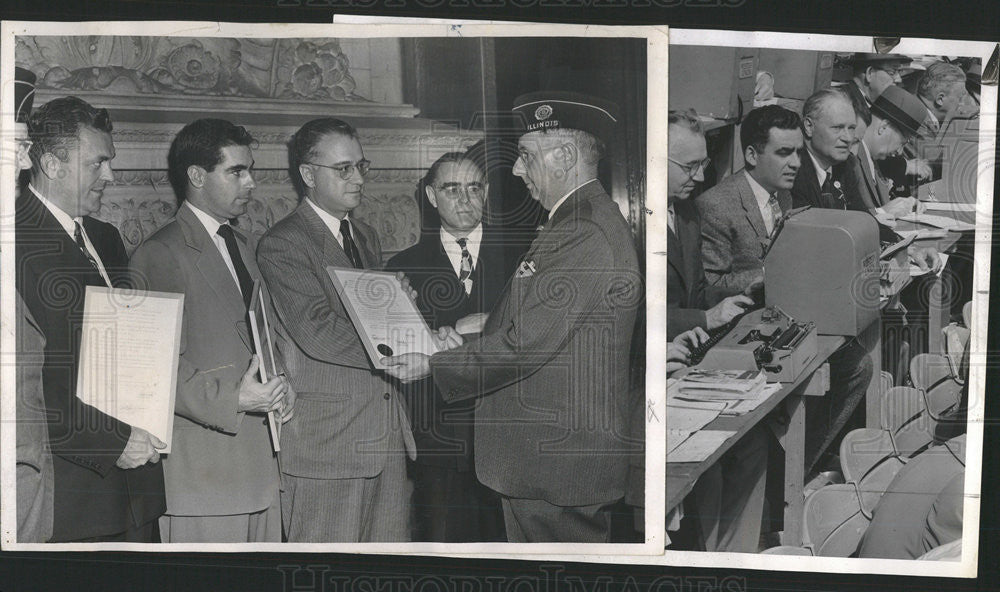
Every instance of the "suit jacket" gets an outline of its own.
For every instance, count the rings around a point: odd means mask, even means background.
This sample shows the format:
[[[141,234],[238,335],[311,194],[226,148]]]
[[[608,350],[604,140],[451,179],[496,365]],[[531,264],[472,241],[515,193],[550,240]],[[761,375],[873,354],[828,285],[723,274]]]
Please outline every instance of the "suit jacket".
[[[42,378],[54,472],[54,512],[52,541],[68,541],[115,534],[157,518],[164,511],[163,472],[159,462],[124,471],[115,465],[129,438],[131,427],[83,403],[75,397],[85,286],[106,286],[103,278],[64,229],[32,192],[26,190],[16,202],[16,285],[27,309],[44,335],[45,350]],[[120,236],[114,226],[85,216],[82,223],[115,288],[129,285],[126,253]]]
[[[358,334],[326,270],[328,266],[353,267],[342,247],[310,205],[303,200],[297,209],[276,224],[262,237],[257,250],[258,264],[272,295],[280,327],[288,339],[283,355],[289,371],[289,378],[298,395],[295,415],[282,429],[282,472],[293,476],[323,479],[360,478],[373,477],[381,473],[388,457],[414,451],[413,439],[403,404],[395,385],[372,366]],[[375,230],[352,217],[353,236],[366,268],[376,268],[382,259]]]
[[[728,177],[698,197],[695,202],[701,217],[702,257],[707,281],[729,294],[741,293],[750,285],[754,277],[761,275],[763,268],[762,255],[770,240],[758,203],[745,172],[741,171]],[[791,194],[786,191],[777,191],[776,198],[783,213],[791,208]]]
[[[15,317],[17,324],[16,408],[17,542],[45,542],[52,536],[54,487],[53,461],[50,450],[42,381],[45,341],[41,328],[34,319],[18,293],[15,302]]]
[[[852,200],[858,196],[845,190],[844,182],[847,166],[847,162],[835,164],[830,170],[835,183],[839,182],[844,193],[845,203],[827,196],[823,196],[814,163],[807,150],[803,148],[800,152],[801,165],[795,179],[791,193],[793,207],[811,206],[816,208],[865,210],[864,206]]]
[[[885,178],[875,162],[875,175],[872,174],[867,165],[868,153],[867,149],[862,142],[858,148],[858,155],[851,155],[845,165],[845,191],[852,193],[854,197],[848,200],[854,206],[870,212],[887,204],[891,198],[890,192],[893,182]]]
[[[164,458],[168,515],[205,516],[251,513],[264,509],[276,498],[279,476],[264,415],[237,412],[240,382],[249,365],[254,349],[247,325],[244,298],[209,233],[188,206],[181,205],[175,219],[148,238],[133,254],[132,265],[137,284],[145,289],[185,294],[171,453]],[[234,230],[240,252],[250,276],[259,281],[260,273],[255,264],[253,244],[241,233]]]
[[[489,313],[499,298],[516,262],[509,248],[494,229],[484,227],[479,253],[472,275],[472,291],[467,295],[443,247],[439,232],[429,233],[416,244],[391,258],[386,267],[387,271],[404,271],[418,295],[417,303],[431,329],[454,325],[459,319],[473,313]],[[413,383],[407,390],[411,422],[418,453],[416,462],[467,471],[473,470],[473,422],[474,400],[446,404],[430,379]]]
[[[706,310],[709,306],[709,299],[714,300],[718,294],[716,290],[708,287],[702,261],[702,240],[700,216],[695,205],[688,199],[677,201],[674,205],[674,230],[668,230],[667,245],[667,339],[671,340],[679,334],[695,327],[706,328]]]
[[[478,480],[503,495],[517,498],[540,499],[556,505],[579,506],[613,501],[623,496],[629,457],[641,449],[641,442],[629,436],[629,416],[633,403],[629,388],[630,343],[637,313],[645,295],[634,240],[618,208],[597,181],[581,186],[557,209],[537,236],[491,314],[480,338],[455,349],[435,354],[429,361],[433,376],[446,401],[482,396],[476,409],[475,461]]]

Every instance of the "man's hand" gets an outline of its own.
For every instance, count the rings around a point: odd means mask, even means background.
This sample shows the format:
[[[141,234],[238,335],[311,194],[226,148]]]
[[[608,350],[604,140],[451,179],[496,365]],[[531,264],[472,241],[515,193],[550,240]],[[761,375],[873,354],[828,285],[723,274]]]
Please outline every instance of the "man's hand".
[[[933,247],[927,246],[915,246],[911,245],[908,249],[908,253],[911,260],[917,264],[921,270],[929,270],[936,273],[942,268],[942,262],[937,250]]]
[[[455,330],[460,334],[472,334],[481,333],[489,315],[488,313],[473,313],[458,320],[455,325]]]
[[[915,211],[919,214],[925,210],[926,206],[914,197],[898,197],[891,200],[882,208],[884,212],[893,218],[899,218],[911,214]]]
[[[456,348],[464,344],[464,339],[457,330],[451,327],[440,327],[434,334],[435,340],[440,350],[448,350]]]
[[[706,322],[708,330],[712,330],[726,324],[734,318],[742,314],[749,307],[753,306],[753,300],[745,295],[739,294],[740,295],[731,296],[723,300],[718,304],[706,312]]]
[[[396,279],[400,282],[403,292],[407,294],[411,300],[414,304],[417,300],[417,292],[411,287],[409,279],[406,276],[402,271],[396,271]]]
[[[677,335],[673,341],[667,343],[667,364],[666,369],[668,375],[688,365],[690,360],[691,351],[696,348],[701,344],[708,340],[709,336],[702,328],[698,327]]]
[[[911,176],[916,176],[920,180],[925,180],[930,178],[933,173],[929,163],[924,159],[912,159],[907,161],[906,170],[906,175]]]
[[[430,375],[429,356],[421,353],[409,353],[391,357],[383,358],[382,363],[386,366],[385,372],[390,375],[405,383],[409,383],[426,377]]]
[[[133,426],[126,446],[116,462],[116,466],[123,469],[132,469],[143,465],[148,462],[155,463],[161,459],[158,450],[164,449],[166,444],[145,430]]]
[[[285,383],[287,390],[284,398],[278,410],[278,418],[281,424],[284,424],[292,418],[294,414],[294,407],[297,395],[290,383],[284,375],[280,375],[279,378]]]
[[[284,377],[280,376],[273,378],[266,383],[261,383],[255,376],[258,371],[258,357],[254,355],[247,370],[243,376],[241,381],[238,402],[238,410],[242,412],[266,412],[278,409],[282,404],[290,387]]]

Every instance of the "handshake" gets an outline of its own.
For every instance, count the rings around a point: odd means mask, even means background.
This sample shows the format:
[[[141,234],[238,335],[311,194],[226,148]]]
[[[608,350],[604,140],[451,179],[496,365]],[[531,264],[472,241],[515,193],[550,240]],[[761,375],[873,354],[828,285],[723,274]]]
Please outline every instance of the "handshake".
[[[382,358],[386,373],[404,383],[409,383],[430,376],[429,355],[422,353],[407,353],[396,356]],[[460,319],[454,327],[441,327],[433,334],[438,348],[442,351],[456,348],[464,344],[463,334],[475,334],[481,332],[487,316],[486,314],[478,313]]]

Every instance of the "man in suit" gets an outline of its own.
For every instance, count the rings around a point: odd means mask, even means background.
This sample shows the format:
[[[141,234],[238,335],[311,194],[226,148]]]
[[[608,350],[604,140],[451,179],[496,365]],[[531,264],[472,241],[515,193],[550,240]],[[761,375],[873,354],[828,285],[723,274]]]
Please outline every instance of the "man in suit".
[[[668,336],[675,341],[700,330],[717,328],[742,313],[754,303],[743,291],[754,279],[745,273],[747,284],[714,308],[726,315],[718,319],[714,310],[705,311],[706,276],[702,263],[702,227],[699,213],[692,201],[699,202],[709,191],[692,200],[690,194],[708,162],[704,134],[694,111],[672,110],[668,116],[668,207],[673,208],[668,217],[668,269],[667,314]],[[688,513],[695,515],[699,549],[716,552],[757,552],[765,492],[768,442],[764,428],[755,428],[699,478],[692,493],[684,500]],[[701,286],[702,295],[693,298],[682,290],[688,286]],[[708,286],[707,291],[722,293],[723,288]],[[690,310],[670,305],[677,301]],[[753,126],[752,111],[747,120]]]
[[[903,81],[899,70],[912,62],[912,58],[898,54],[886,54],[857,52],[849,59],[849,63],[852,68],[852,80],[845,85],[847,92],[861,96],[868,105],[872,104],[885,89],[894,85],[901,85]]]
[[[16,442],[17,542],[45,542],[52,536],[54,487],[53,461],[50,450],[42,378],[44,367],[45,340],[43,331],[31,314],[20,294],[15,295],[15,311],[17,343],[16,394]],[[28,134],[27,123],[33,101],[35,76],[31,71],[15,67],[15,141],[17,145],[16,162],[18,172],[30,171],[32,165],[29,153],[31,144]],[[20,197],[22,187],[20,177],[15,184],[15,203]]]
[[[431,329],[450,326],[465,334],[479,334],[486,318],[501,294],[512,269],[513,262],[497,229],[485,227],[481,221],[488,190],[484,172],[468,154],[446,153],[431,165],[423,185],[427,205],[435,209],[440,217],[440,228],[426,233],[419,242],[390,259],[385,269],[405,273],[418,296],[417,301]],[[417,458],[410,466],[414,482],[413,508],[416,528],[414,540],[442,542],[506,541],[500,504],[497,494],[477,481],[474,470],[474,400],[446,404],[432,381],[424,379],[408,387]]]
[[[375,230],[350,215],[361,202],[364,179],[369,167],[355,129],[339,119],[325,118],[309,121],[297,131],[289,145],[290,171],[303,199],[297,209],[276,224],[261,239],[257,253],[260,269],[272,294],[280,326],[290,340],[285,355],[299,399],[298,410],[282,433],[282,514],[289,542],[341,542],[408,541],[409,497],[404,456],[415,451],[406,413],[397,389],[373,365],[326,269],[330,266],[374,270],[381,265],[381,250]]]
[[[676,110],[669,113],[668,156],[668,224],[667,337],[669,341],[684,332],[697,327],[710,331],[726,324],[741,314],[753,301],[749,296],[739,294],[724,298],[721,290],[707,285],[702,258],[702,234],[700,217],[691,197],[696,185],[704,180],[703,173],[709,163],[705,138],[695,112]]]
[[[744,150],[745,170],[729,176],[694,200],[702,220],[702,252],[706,277],[709,283],[729,293],[740,293],[763,281],[763,262],[761,258],[782,215],[790,209],[792,199],[790,193],[801,163],[799,154],[803,146],[800,118],[797,114],[777,105],[769,105],[750,111],[741,126],[740,139]]]
[[[253,137],[243,128],[221,119],[200,119],[184,127],[173,140],[168,155],[168,176],[180,204],[175,219],[157,231],[134,252],[132,264],[137,284],[145,289],[185,294],[184,312],[178,371],[172,449],[165,461],[167,511],[160,521],[163,542],[281,542],[278,465],[272,450],[266,412],[276,410],[278,417],[288,417],[295,398],[284,377],[273,377],[265,384],[257,380],[258,361],[246,318],[258,277],[252,242],[228,223],[245,212],[255,186],[251,171]]]
[[[97,109],[75,97],[56,98],[37,110],[28,121],[32,180],[16,202],[16,288],[45,343],[41,376],[54,469],[52,542],[154,542],[159,539],[155,519],[164,511],[163,476],[157,449],[166,445],[141,428],[130,426],[81,402],[75,395],[85,286],[128,287],[127,256],[119,233],[113,226],[90,217],[100,210],[104,186],[114,178],[110,164],[115,155],[110,117],[105,109]]]
[[[644,291],[634,240],[625,219],[597,179],[598,163],[617,123],[612,104],[575,93],[548,92],[525,95],[515,100],[513,111],[527,125],[517,144],[520,155],[512,170],[550,214],[487,320],[481,336],[457,348],[429,355],[412,353],[385,359],[388,373],[408,382],[431,374],[446,402],[478,397],[475,415],[475,462],[478,479],[500,494],[509,542],[610,542],[610,506],[624,496],[630,455],[639,452],[641,444],[630,438],[629,415],[635,404],[629,391],[630,342]]]

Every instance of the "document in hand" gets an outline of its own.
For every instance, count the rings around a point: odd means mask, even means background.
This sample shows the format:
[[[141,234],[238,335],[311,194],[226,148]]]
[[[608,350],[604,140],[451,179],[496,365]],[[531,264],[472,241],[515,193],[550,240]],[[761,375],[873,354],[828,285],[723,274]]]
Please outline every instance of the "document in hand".
[[[171,293],[86,286],[76,397],[82,401],[131,426],[142,428],[168,445],[161,453],[170,453],[184,295]]]
[[[262,293],[259,283],[255,283],[254,289],[248,316],[255,352],[258,359],[260,380],[263,384],[278,375],[277,367],[274,355],[273,340],[270,330],[266,309],[262,300]],[[280,452],[280,442],[281,422],[276,416],[276,411],[268,411],[267,417],[273,452]]]
[[[330,266],[327,270],[374,366],[383,370],[382,358],[407,353],[423,353],[431,355],[439,351],[436,339],[409,295],[404,291],[400,282],[393,273],[341,268]]]

